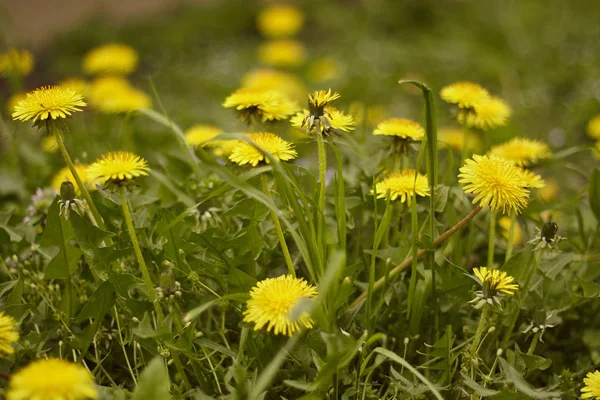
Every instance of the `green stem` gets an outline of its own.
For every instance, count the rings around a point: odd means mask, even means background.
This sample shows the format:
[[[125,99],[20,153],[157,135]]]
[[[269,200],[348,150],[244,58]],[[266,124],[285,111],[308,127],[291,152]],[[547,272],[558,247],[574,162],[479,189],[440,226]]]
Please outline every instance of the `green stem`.
[[[294,267],[292,259],[287,245],[285,239],[283,232],[277,213],[271,209],[270,212],[275,228],[283,253],[286,264],[288,268],[288,272],[291,276],[295,277],[296,276]],[[268,179],[264,172],[261,176],[262,186],[263,184],[263,189],[268,198],[272,201],[271,191],[270,191]]]
[[[106,230],[104,222],[89,193],[86,186],[79,175],[65,146],[61,132],[55,127],[52,122],[47,125],[49,133],[54,135],[57,141],[59,149],[63,157],[66,164],[74,178],[80,191],[80,192],[86,201],[98,227]]]
[[[513,248],[514,244],[514,238],[517,221],[516,223],[516,213],[512,213],[511,216],[507,246],[505,257],[505,261],[508,261],[512,255]]]
[[[318,217],[318,243],[323,244],[324,237],[325,213],[326,184],[326,152],[324,144],[323,134],[319,132],[317,134],[318,149],[319,175],[319,182],[320,186],[319,195],[319,202],[318,202],[320,214]]]
[[[532,339],[530,346],[527,353],[528,355],[532,355],[534,352],[536,348],[538,342],[541,335],[541,331],[538,331],[534,336]]]
[[[482,335],[484,331],[488,316],[489,312],[489,305],[484,304],[477,329],[471,346],[470,353],[471,358],[475,358],[477,356],[477,352]]]
[[[153,304],[157,315],[161,321],[164,317],[164,315],[158,301],[156,292],[147,267],[140,248],[130,213],[125,192],[126,188],[122,185],[119,189],[120,198],[125,220],[130,238],[133,244],[135,255],[138,261],[145,282],[147,287],[148,296]]]
[[[488,249],[487,262],[487,266],[491,268],[493,266],[495,246],[495,239],[496,217],[496,211],[492,210],[490,214],[490,222],[488,236]]]

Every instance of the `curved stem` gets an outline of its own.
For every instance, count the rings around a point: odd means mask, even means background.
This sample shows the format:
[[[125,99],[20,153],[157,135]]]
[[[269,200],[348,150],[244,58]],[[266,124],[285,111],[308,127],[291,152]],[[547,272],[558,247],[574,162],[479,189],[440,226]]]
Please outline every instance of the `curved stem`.
[[[286,264],[288,268],[288,272],[291,276],[295,277],[296,276],[294,267],[292,259],[287,245],[285,239],[283,232],[277,213],[271,209],[270,212],[275,228],[283,253]],[[269,199],[273,199],[272,198],[267,176],[263,173],[261,176],[262,183],[264,192]]]
[[[140,248],[131,217],[128,205],[124,187],[120,185],[119,191],[123,212],[129,235],[133,244],[135,254],[137,259],[145,282],[147,287],[148,296],[153,304],[157,315],[161,321],[164,317],[164,315],[157,300],[156,292],[147,267]]]
[[[496,216],[496,211],[491,209],[490,218],[490,222],[488,236],[488,247],[487,262],[487,266],[491,268],[493,265],[495,246],[495,238]]]

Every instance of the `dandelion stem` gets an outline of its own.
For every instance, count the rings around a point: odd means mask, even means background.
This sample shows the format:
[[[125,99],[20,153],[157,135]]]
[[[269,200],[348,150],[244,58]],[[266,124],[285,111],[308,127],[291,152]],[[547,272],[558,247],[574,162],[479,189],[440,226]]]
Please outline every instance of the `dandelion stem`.
[[[493,266],[495,246],[495,238],[496,216],[496,211],[491,209],[490,218],[490,222],[488,236],[488,249],[487,262],[487,266],[491,268]]]
[[[319,169],[319,182],[320,186],[319,195],[319,202],[318,202],[320,214],[318,218],[318,231],[317,229],[318,237],[318,243],[323,244],[324,239],[325,211],[326,185],[326,152],[324,144],[323,134],[319,131],[317,134],[318,149]]]
[[[530,346],[527,353],[529,355],[533,355],[540,337],[542,332],[541,330],[537,332],[532,339]]]
[[[285,261],[288,268],[288,272],[291,276],[295,277],[296,276],[294,267],[292,259],[287,245],[285,239],[283,232],[277,213],[271,209],[270,212],[280,244],[282,249]],[[261,176],[262,183],[264,192],[269,199],[272,200],[271,193],[267,176],[263,173]]]
[[[82,195],[86,201],[98,227],[106,230],[104,222],[89,193],[86,186],[79,175],[71,158],[64,144],[62,133],[51,123],[47,125],[49,134],[53,134],[55,136],[60,151],[68,168],[73,176]]]
[[[153,304],[157,315],[161,321],[164,317],[164,315],[158,301],[154,286],[140,248],[137,238],[129,209],[125,192],[125,187],[121,186],[119,189],[120,198],[125,220],[130,238],[133,244],[135,254],[139,264],[145,282],[147,287],[148,296]]]
[[[514,244],[514,238],[516,226],[516,213],[512,213],[511,216],[507,246],[505,257],[505,261],[508,261],[512,255],[513,248]]]
[[[489,310],[489,305],[484,303],[482,311],[476,332],[473,341],[471,345],[470,355],[473,360],[477,355],[478,350],[481,338],[488,318]]]

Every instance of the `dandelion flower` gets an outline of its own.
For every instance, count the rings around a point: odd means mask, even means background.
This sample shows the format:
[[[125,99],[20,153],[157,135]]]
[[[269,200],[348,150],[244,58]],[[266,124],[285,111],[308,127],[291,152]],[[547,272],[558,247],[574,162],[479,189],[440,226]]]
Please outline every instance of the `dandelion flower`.
[[[207,145],[207,142],[223,133],[221,129],[215,126],[209,125],[199,124],[193,126],[187,130],[184,135],[186,143],[192,147],[203,147]]]
[[[7,395],[7,400],[72,400],[95,399],[98,395],[92,375],[83,366],[59,359],[40,359],[23,368],[11,377],[9,389]]]
[[[291,5],[282,5],[273,5],[264,9],[259,14],[257,20],[257,26],[260,33],[266,37],[275,38],[289,37],[295,35],[302,27],[304,20],[303,13],[297,8]]]
[[[491,97],[480,103],[476,104],[470,109],[460,111],[457,117],[458,122],[468,127],[473,127],[485,131],[500,126],[505,126],[507,123],[512,113],[510,106],[502,99],[495,97]]]
[[[462,151],[464,148],[469,151],[477,150],[481,145],[479,138],[471,132],[462,128],[440,128],[438,131],[438,140],[456,151]]]
[[[10,96],[10,97],[7,102],[7,109],[9,113],[13,112],[16,105],[21,101],[27,98],[27,93],[23,92],[19,92]]]
[[[88,167],[87,174],[89,180],[95,181],[97,180],[103,183],[109,181],[112,183],[120,183],[131,180],[135,177],[143,176],[147,176],[150,169],[145,159],[131,152],[119,151],[105,154]]]
[[[0,354],[14,354],[14,349],[12,345],[19,340],[19,334],[16,330],[16,321],[11,317],[0,311]]]
[[[510,234],[511,217],[504,216],[498,220],[498,224],[501,228],[500,233],[508,242]],[[516,245],[522,242],[523,238],[523,232],[519,224],[515,223],[513,238],[513,244]]]
[[[549,179],[544,187],[537,191],[537,195],[542,201],[546,202],[550,202],[556,198],[560,191],[560,187],[557,181],[553,179]]]
[[[279,91],[287,96],[291,99],[298,100],[303,100],[305,97],[306,89],[300,80],[296,75],[289,73],[266,68],[261,68],[252,71],[245,75],[242,81],[241,86],[245,88],[250,88],[266,90],[274,90]]]
[[[73,90],[78,93],[82,94],[84,96],[89,96],[89,83],[82,79],[77,77],[73,77],[62,80],[59,84],[59,86],[68,88]]]
[[[513,295],[518,288],[518,284],[513,283],[515,278],[506,274],[506,272],[491,268],[483,267],[479,268],[474,268],[473,273],[481,285],[489,284],[490,289],[504,294]]]
[[[587,134],[591,137],[596,139],[600,139],[600,114],[595,116],[588,122],[586,129],[587,127]]]
[[[106,76],[94,80],[90,86],[90,105],[94,108],[102,112],[111,114],[114,113],[124,113],[151,108],[151,98],[145,93],[135,88],[125,78],[114,76]]]
[[[402,203],[406,202],[410,207],[412,200],[412,198],[415,193],[419,196],[430,196],[430,191],[426,175],[417,174],[415,170],[404,170],[391,173],[388,177],[376,184],[375,191],[377,195],[377,198],[385,198],[389,195],[391,201],[396,200],[399,196]]]
[[[304,306],[307,300],[314,298],[318,295],[317,288],[303,280],[289,275],[285,275],[275,278],[268,278],[259,282],[252,288],[243,320],[245,322],[254,323],[254,330],[265,328],[267,332],[273,330],[274,334],[282,334],[290,336],[303,328],[313,328],[314,322]]]
[[[595,399],[600,398],[600,371],[595,371],[593,372],[589,372],[583,380],[585,386],[581,390],[581,399]]]
[[[468,81],[461,81],[442,88],[440,95],[443,100],[448,103],[455,104],[460,108],[472,108],[486,100],[491,96],[488,91],[480,85],[476,83]]]
[[[375,135],[395,136],[402,139],[409,139],[417,141],[422,140],[425,135],[425,129],[418,123],[408,119],[394,118],[389,118],[379,123],[373,133]]]
[[[8,52],[0,54],[0,75],[5,76],[17,75],[20,76],[27,76],[33,68],[34,64],[34,59],[32,54],[26,50],[11,49]]]
[[[341,65],[334,59],[330,58],[323,58],[314,61],[310,64],[307,71],[308,79],[313,82],[320,83],[339,78],[343,75],[343,69]]]
[[[535,164],[538,160],[548,158],[552,155],[549,146],[545,143],[541,141],[528,139],[526,138],[515,137],[504,143],[493,147],[490,149],[490,154],[501,158],[520,166],[527,166],[531,164]]]
[[[522,170],[518,167],[500,158],[476,155],[471,159],[466,160],[465,164],[460,170],[459,179],[459,183],[463,184],[463,190],[467,193],[472,193],[476,195],[472,203],[479,203],[481,207],[488,206],[493,210],[501,210],[505,213],[519,212],[526,207],[529,196],[529,191]]]
[[[287,39],[280,39],[266,42],[259,46],[258,51],[258,57],[261,62],[274,67],[295,68],[303,64],[307,57],[307,51],[301,42]]]
[[[326,90],[328,91],[322,90],[316,90],[309,94],[309,105],[314,108],[318,109],[322,109],[341,97],[340,93],[334,92],[332,93],[331,89]]]
[[[12,116],[14,120],[26,121],[31,120],[35,122],[50,119],[55,120],[59,118],[66,118],[76,111],[81,111],[81,107],[87,106],[80,94],[71,89],[58,86],[45,86],[37,89],[27,94],[26,98],[17,103],[14,109]]]
[[[339,132],[349,132],[354,130],[356,124],[352,115],[347,114],[333,107],[325,107],[325,118],[327,118],[330,126],[326,131],[333,130]],[[301,128],[311,113],[305,109],[290,118],[290,122],[293,127]]]
[[[521,168],[521,172],[523,176],[523,179],[525,183],[525,187],[530,188],[538,189],[542,188],[546,186],[545,182],[541,176],[527,169]]]
[[[286,141],[273,133],[266,133],[252,133],[247,136],[253,141],[255,145],[259,147],[267,153],[271,155],[274,159],[284,161],[292,160],[297,157],[297,153],[294,149],[293,144]],[[270,162],[261,151],[248,142],[243,141],[239,141],[233,149],[229,157],[231,161],[241,165],[251,164],[254,168],[261,162]]]
[[[131,47],[127,45],[118,43],[111,43],[96,47],[85,54],[82,64],[82,68],[84,72],[90,75],[103,74],[110,74],[127,75],[131,73],[137,68],[138,62],[138,56],[135,50]]]
[[[80,190],[74,177],[68,167],[64,167],[54,176],[51,182],[51,187],[57,191],[58,193],[63,182],[67,181],[72,183],[75,187],[76,193],[79,194]],[[88,165],[82,164],[75,164],[75,168],[84,185],[90,184],[90,180],[88,178]],[[87,185],[91,187],[93,185]]]
[[[222,107],[229,108],[235,108],[243,119],[248,122],[254,117],[261,120],[263,122],[281,120],[286,119],[298,110],[298,105],[289,99],[279,91],[249,88],[243,88],[237,90],[225,99]]]

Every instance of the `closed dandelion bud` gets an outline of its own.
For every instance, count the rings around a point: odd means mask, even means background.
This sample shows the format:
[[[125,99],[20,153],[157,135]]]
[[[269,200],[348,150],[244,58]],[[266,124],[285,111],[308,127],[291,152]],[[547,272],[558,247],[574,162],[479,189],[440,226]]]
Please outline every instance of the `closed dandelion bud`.
[[[74,200],[75,196],[75,188],[72,182],[68,181],[63,181],[60,187],[60,195],[63,202],[72,201]]]
[[[535,311],[533,315],[533,322],[535,325],[542,326],[545,324],[547,317],[545,310],[540,306],[538,306]]]
[[[541,235],[544,239],[546,242],[550,243],[554,241],[556,234],[558,230],[558,226],[555,222],[549,221],[551,222],[546,222],[543,226],[541,230]]]

